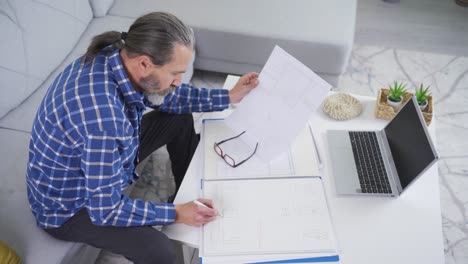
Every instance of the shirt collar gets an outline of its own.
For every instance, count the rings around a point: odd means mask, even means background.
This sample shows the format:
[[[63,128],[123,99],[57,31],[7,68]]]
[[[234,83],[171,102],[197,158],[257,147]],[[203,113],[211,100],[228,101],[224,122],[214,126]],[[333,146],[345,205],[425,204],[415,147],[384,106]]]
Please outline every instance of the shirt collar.
[[[111,53],[109,57],[109,63],[114,74],[115,79],[118,84],[118,87],[123,95],[125,100],[126,104],[135,106],[141,110],[145,110],[144,94],[136,91],[131,82],[124,67],[120,57],[120,49],[117,49]]]

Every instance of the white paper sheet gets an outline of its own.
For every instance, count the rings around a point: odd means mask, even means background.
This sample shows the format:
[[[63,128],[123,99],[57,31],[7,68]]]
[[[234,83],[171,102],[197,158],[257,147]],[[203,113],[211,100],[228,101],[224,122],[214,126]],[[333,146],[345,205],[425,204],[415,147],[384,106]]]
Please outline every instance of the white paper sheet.
[[[221,215],[214,221],[203,226],[203,236],[202,251],[204,257],[212,256],[270,254],[292,254],[326,252],[331,253],[336,252],[336,246],[329,213],[321,179],[307,176],[306,178],[261,179],[241,180],[209,181],[204,182],[204,197],[213,199]]]
[[[223,159],[218,156],[214,150],[214,143],[237,135],[237,133],[228,127],[223,120],[204,120],[203,130],[205,154],[204,165],[204,180],[221,179],[256,178],[267,177],[282,177],[290,175],[295,175],[295,167],[293,159],[292,150],[289,148],[277,157],[270,161],[266,161],[260,158],[256,155],[252,156],[248,161],[237,167],[233,168],[226,164]],[[253,150],[240,138],[238,138],[219,145],[223,150],[236,161],[241,161],[249,156]]]
[[[226,123],[236,132],[246,131],[242,138],[252,150],[259,142],[257,153],[262,159],[269,161],[286,151],[298,133],[306,124],[312,114],[319,106],[328,93],[331,86],[303,64],[282,49],[276,46],[260,74],[259,79],[259,86],[255,89],[238,104],[234,112],[226,119]]]

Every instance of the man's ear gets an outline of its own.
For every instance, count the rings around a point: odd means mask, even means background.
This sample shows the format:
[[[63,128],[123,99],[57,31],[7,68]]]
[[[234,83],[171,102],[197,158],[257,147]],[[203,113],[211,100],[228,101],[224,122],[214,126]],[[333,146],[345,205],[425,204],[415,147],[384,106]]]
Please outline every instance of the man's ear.
[[[152,62],[150,57],[146,55],[141,55],[137,57],[137,61],[138,67],[143,76],[147,76],[149,73],[149,72],[154,65]]]

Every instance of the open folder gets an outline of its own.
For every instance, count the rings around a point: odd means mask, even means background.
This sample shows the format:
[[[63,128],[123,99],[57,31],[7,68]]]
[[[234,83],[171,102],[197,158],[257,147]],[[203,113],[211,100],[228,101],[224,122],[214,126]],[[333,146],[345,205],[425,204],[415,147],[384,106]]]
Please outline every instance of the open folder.
[[[203,125],[203,135],[205,164],[202,185],[203,196],[214,201],[215,207],[220,213],[216,220],[203,226],[200,253],[201,263],[288,263],[325,262],[338,261],[337,245],[322,180],[318,175],[307,176],[296,174],[311,171],[309,165],[314,162],[311,156],[303,157],[304,152],[293,147],[273,161],[265,162],[254,155],[246,162],[235,168],[228,165],[214,150],[214,143],[234,136],[223,120],[204,120]],[[240,160],[252,151],[252,146],[245,145],[238,137],[229,145],[222,144],[223,151],[234,159]],[[310,142],[301,137],[301,148],[313,148]]]

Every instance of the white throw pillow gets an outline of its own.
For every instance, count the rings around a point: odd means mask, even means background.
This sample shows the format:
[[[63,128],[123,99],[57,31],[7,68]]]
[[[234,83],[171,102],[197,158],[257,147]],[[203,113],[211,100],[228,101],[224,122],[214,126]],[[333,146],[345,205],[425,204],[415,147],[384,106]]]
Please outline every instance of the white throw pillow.
[[[13,109],[18,106],[35,91],[62,62],[75,46],[91,20],[93,16],[89,1],[65,0],[32,0],[10,1],[0,0],[0,32],[4,36],[0,42],[0,88],[3,92],[0,98],[0,119]]]
[[[114,2],[114,0],[90,0],[90,3],[93,11],[94,17],[100,17],[105,16]]]

